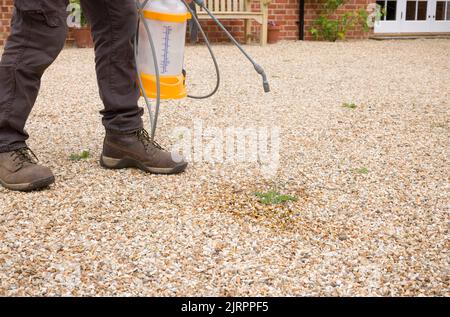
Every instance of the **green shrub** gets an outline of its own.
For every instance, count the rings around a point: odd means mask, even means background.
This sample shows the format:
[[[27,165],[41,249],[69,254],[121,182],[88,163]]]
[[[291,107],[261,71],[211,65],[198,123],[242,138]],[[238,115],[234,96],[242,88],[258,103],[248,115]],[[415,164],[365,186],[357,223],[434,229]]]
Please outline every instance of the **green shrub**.
[[[328,41],[335,41],[339,39],[344,40],[349,28],[357,26],[361,26],[366,33],[369,29],[368,22],[368,12],[363,9],[351,12],[347,12],[339,16],[336,15],[336,10],[344,4],[346,0],[326,0],[321,15],[313,23],[313,25],[309,31],[316,40],[321,39]]]

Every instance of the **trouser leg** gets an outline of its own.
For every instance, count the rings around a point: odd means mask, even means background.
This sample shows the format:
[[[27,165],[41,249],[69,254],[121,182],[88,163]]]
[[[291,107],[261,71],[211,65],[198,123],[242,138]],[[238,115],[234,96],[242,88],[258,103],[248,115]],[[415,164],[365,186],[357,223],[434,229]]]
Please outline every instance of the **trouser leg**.
[[[0,65],[0,152],[8,152],[25,146],[28,135],[24,128],[27,119],[38,95],[42,76],[47,67],[53,62],[63,48],[67,32],[65,11],[68,0],[44,0],[40,1],[16,0],[15,9],[11,23],[11,32],[6,43]]]
[[[100,96],[104,104],[104,108],[101,112],[105,128],[110,131],[123,132],[133,132],[142,128],[142,119],[143,109],[138,106],[138,101],[140,94],[138,86],[133,47],[133,40],[137,27],[137,12],[134,0],[81,0],[82,9],[90,22],[95,45],[96,65],[97,78],[100,92]]]

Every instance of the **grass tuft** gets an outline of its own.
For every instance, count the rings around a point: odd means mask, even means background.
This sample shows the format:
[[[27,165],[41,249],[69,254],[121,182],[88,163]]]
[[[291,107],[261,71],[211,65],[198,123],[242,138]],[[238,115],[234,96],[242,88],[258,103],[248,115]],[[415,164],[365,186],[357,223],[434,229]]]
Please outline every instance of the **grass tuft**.
[[[360,167],[362,168],[358,168],[353,170],[355,173],[362,174],[368,174],[369,172],[369,170],[365,167]]]
[[[356,109],[357,107],[358,106],[354,103],[344,103],[342,106],[345,108],[352,109]]]
[[[69,159],[72,161],[79,161],[88,159],[90,156],[90,152],[86,150],[82,151],[84,152],[78,153],[74,153],[69,156]]]
[[[297,198],[293,196],[289,195],[284,195],[272,190],[265,193],[258,192],[254,194],[258,197],[259,197],[259,202],[263,204],[269,205],[274,204],[280,204],[284,203],[288,201],[297,201]]]

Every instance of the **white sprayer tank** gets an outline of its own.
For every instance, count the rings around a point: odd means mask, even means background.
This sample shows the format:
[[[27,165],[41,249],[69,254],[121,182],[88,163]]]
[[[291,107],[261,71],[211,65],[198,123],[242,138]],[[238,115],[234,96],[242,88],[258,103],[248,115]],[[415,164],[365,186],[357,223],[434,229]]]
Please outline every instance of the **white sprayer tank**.
[[[182,1],[178,0],[150,0],[145,7],[143,12],[145,20],[149,28],[155,48],[159,71],[161,79],[161,99],[176,99],[183,98],[187,95],[184,83],[185,79],[182,72],[183,68],[186,27],[186,21],[191,17],[187,9]],[[147,96],[151,98],[156,98],[156,75],[153,56],[151,48],[145,27],[141,21],[139,32],[139,46],[137,62],[139,66],[140,74]]]

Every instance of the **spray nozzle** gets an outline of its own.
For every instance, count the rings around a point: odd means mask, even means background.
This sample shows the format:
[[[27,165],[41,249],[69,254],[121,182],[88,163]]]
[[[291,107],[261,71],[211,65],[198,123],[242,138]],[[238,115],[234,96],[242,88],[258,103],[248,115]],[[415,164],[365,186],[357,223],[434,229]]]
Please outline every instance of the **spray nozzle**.
[[[264,82],[263,80],[263,85],[265,93],[269,93],[270,91],[270,86],[268,81],[266,79]]]
[[[264,70],[259,64],[255,63],[254,62],[254,67],[257,73],[261,75],[263,80],[263,84],[264,92],[266,93],[270,92],[270,87],[269,83],[267,79],[267,77]]]

